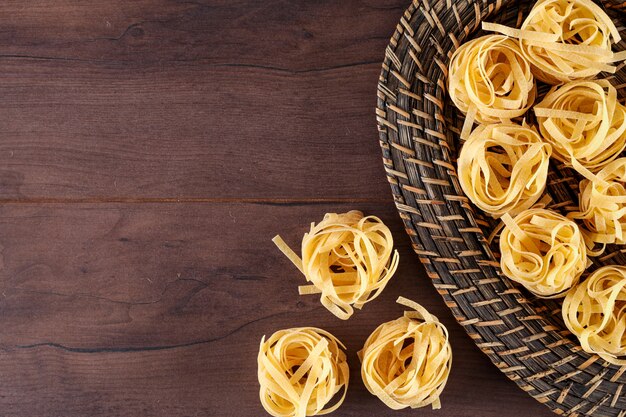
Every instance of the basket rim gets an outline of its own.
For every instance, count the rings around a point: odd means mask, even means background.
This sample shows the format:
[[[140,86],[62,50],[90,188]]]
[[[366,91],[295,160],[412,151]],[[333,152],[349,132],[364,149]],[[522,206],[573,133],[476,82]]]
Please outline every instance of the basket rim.
[[[520,288],[499,275],[499,263],[490,248],[483,230],[458,182],[450,139],[459,132],[447,125],[444,113],[447,99],[445,79],[451,48],[458,48],[462,40],[476,33],[482,20],[506,14],[521,24],[523,0],[478,0],[427,2],[413,0],[402,16],[386,50],[378,85],[376,116],[384,165],[398,211],[416,252],[434,285],[457,320],[477,345],[503,373],[529,394],[558,414],[599,412],[606,416],[626,416],[626,398],[621,397],[626,368],[610,364],[595,355],[589,355],[568,337],[568,331],[555,325],[549,317],[555,311],[538,311]],[[423,55],[431,65],[427,67],[419,60]]]

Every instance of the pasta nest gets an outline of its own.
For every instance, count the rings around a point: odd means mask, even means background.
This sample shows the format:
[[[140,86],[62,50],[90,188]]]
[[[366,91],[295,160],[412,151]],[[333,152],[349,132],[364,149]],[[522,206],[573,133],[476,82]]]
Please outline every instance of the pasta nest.
[[[400,297],[397,302],[414,310],[405,312],[403,317],[380,325],[367,339],[362,350],[358,353],[362,363],[361,373],[364,384],[370,392],[381,400],[389,407],[396,410],[408,407],[414,408],[432,405],[433,410],[440,408],[440,395],[444,388],[452,365],[452,350],[449,342],[447,329],[432,315],[425,308],[414,302]]]
[[[334,411],[342,404],[347,391],[349,380],[349,368],[346,360],[345,347],[332,334],[320,329],[309,327],[278,330],[266,340],[264,335],[261,341],[258,357],[258,378],[260,385],[260,397],[262,405],[269,414],[276,417],[302,417],[328,413]],[[327,407],[329,403],[343,389],[343,394],[333,406]]]
[[[505,276],[522,285],[535,295],[546,298],[555,298],[565,296],[565,292],[578,282],[587,265],[587,256],[585,242],[577,224],[573,221],[551,210],[532,208],[519,214],[513,219],[507,214],[501,218],[505,225],[500,237],[501,267]]]
[[[626,146],[626,107],[618,102],[616,89],[606,80],[595,80],[591,81],[575,81],[551,90],[534,109],[542,137],[552,145],[554,158],[577,170],[584,176],[589,177],[588,171],[595,172],[619,156]]]
[[[321,303],[332,313],[341,319],[346,320],[353,314],[353,306],[360,309],[364,304],[376,298],[382,291],[397,269],[399,258],[397,250],[393,250],[393,238],[389,228],[376,216],[365,216],[359,211],[354,210],[343,214],[327,213],[319,224],[312,223],[310,230],[302,239],[302,260],[277,235],[274,239],[275,243],[292,261],[312,284],[299,287],[300,294],[321,294]]]
[[[599,268],[584,281],[570,290],[564,300],[562,310],[563,318],[567,327],[579,340],[582,347],[585,352],[597,354],[608,362],[618,365],[626,365],[626,360],[617,358],[626,354],[626,267],[613,265]]]
[[[536,86],[530,66],[523,56],[517,41],[502,35],[488,35],[466,42],[454,52],[449,67],[449,95],[458,109],[468,116],[464,130],[468,134],[473,121],[484,124],[506,121],[523,115],[534,103],[536,96]]]
[[[523,55],[533,65],[533,72],[539,80],[554,85],[575,80],[592,78],[603,71],[615,73],[615,67],[610,64],[617,60],[622,59],[621,55],[616,55],[611,51],[612,44],[620,42],[620,35],[611,18],[597,5],[590,0],[539,0],[532,9],[524,21],[518,34]]]
[[[592,179],[583,179],[580,183],[579,205],[580,211],[570,213],[568,216],[574,219],[582,220],[587,231],[583,232],[591,243],[600,243],[603,247],[607,244],[626,244],[626,158],[619,158],[610,163],[597,173],[596,177]]]
[[[466,196],[479,208],[493,217],[498,218],[507,213],[514,215],[532,206],[541,197],[546,185],[551,146],[543,141],[537,132],[526,125],[522,126],[510,123],[479,126],[470,136],[461,149],[458,159],[459,181]]]

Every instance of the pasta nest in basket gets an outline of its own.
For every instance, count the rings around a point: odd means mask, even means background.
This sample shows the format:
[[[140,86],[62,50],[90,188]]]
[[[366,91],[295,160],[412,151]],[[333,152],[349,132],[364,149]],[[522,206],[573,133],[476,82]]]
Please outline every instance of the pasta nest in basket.
[[[507,213],[514,215],[534,205],[543,194],[546,184],[551,146],[543,141],[537,132],[526,125],[522,126],[511,123],[484,125],[475,129],[463,146],[458,157],[458,171],[460,184],[466,196],[479,208],[493,217],[498,218]]]
[[[265,335],[261,340],[258,358],[258,378],[260,385],[260,398],[263,406],[267,412],[276,417],[303,417],[329,413],[335,410],[342,404],[347,391],[349,380],[349,370],[343,345],[332,334],[320,329],[309,327],[278,330],[265,341]],[[343,394],[333,406],[327,407],[328,403],[343,389]]]
[[[603,246],[607,244],[626,244],[626,158],[619,158],[608,164],[591,179],[583,179],[580,183],[579,205],[580,211],[570,213],[568,216],[574,219],[582,220],[587,230],[585,235],[591,243],[598,243]]]
[[[321,302],[332,314],[346,321],[353,313],[353,308],[360,308],[366,303],[376,298],[382,291],[397,269],[399,258],[397,250],[393,250],[393,238],[389,228],[376,216],[365,216],[359,211],[353,210],[343,214],[327,213],[319,224],[312,223],[310,230],[302,239],[302,260],[293,252],[280,237],[276,236],[273,240],[278,247],[306,277],[313,284],[299,287],[300,294],[321,294]]]
[[[608,362],[618,365],[626,365],[626,360],[617,358],[626,354],[626,267],[613,265],[599,268],[584,281],[569,291],[564,300],[562,310],[563,318],[567,327],[579,340],[582,347],[585,352],[597,354]]]
[[[531,292],[539,297],[550,298],[564,297],[566,291],[576,284],[587,266],[587,256],[585,242],[577,224],[573,221],[551,210],[532,208],[519,214],[513,219],[506,213],[502,218],[505,225],[500,237],[501,267],[505,276],[521,284]]]
[[[619,156],[626,146],[626,107],[618,102],[616,89],[607,80],[595,80],[591,81],[576,81],[552,89],[534,109],[537,119],[540,131],[544,139],[552,145],[554,157],[577,170],[584,176],[589,177],[588,171],[595,172]]]
[[[554,85],[575,80],[592,78],[603,71],[614,73],[616,68],[611,64],[626,58],[624,53],[613,53],[611,49],[613,43],[617,43],[621,40],[618,30],[609,16],[597,5],[590,0],[539,0],[529,13],[519,30],[492,23],[483,23],[483,29],[496,31],[519,39],[522,53],[532,66],[535,77],[541,81]]]
[[[365,385],[370,392],[375,395],[389,407],[396,410],[408,407],[414,408],[432,405],[433,410],[441,407],[439,397],[445,386],[452,365],[452,350],[449,342],[447,329],[421,305],[400,296],[397,302],[414,310],[405,312],[403,317],[380,325],[367,339],[363,348],[358,354],[362,362],[361,373]]]
[[[456,107],[467,116],[462,138],[467,136],[474,120],[482,124],[506,121],[523,115],[534,103],[536,96],[536,86],[530,66],[523,56],[516,40],[500,35],[487,35],[464,43],[454,52],[449,67],[449,94]]]

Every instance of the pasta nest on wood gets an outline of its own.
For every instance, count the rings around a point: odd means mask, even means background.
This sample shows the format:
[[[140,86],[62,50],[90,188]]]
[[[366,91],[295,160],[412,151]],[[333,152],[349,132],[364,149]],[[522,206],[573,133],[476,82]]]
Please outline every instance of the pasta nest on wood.
[[[573,221],[551,210],[532,208],[519,214],[513,219],[506,213],[502,218],[505,225],[500,237],[501,267],[505,276],[521,284],[531,292],[539,297],[550,298],[564,297],[566,291],[576,284],[587,266],[587,256],[585,242],[577,224]]]
[[[522,126],[511,123],[480,126],[472,133],[461,149],[458,159],[458,171],[460,184],[467,197],[479,208],[493,217],[498,218],[507,213],[514,215],[534,205],[543,194],[546,184],[551,146],[543,141],[537,132],[526,125]]]
[[[321,303],[332,313],[341,319],[347,320],[353,313],[353,307],[359,308],[379,295],[395,272],[399,259],[398,251],[393,249],[393,238],[389,229],[377,216],[365,216],[359,211],[354,210],[343,214],[327,213],[319,224],[312,223],[310,230],[302,239],[302,260],[291,250],[279,236],[274,237],[274,242],[279,248],[300,270],[313,285],[299,287],[300,294],[321,294]]]
[[[567,327],[579,340],[582,347],[585,352],[597,354],[608,362],[618,365],[626,365],[626,360],[618,358],[626,354],[626,267],[613,265],[601,267],[589,276],[586,280],[570,290],[564,300],[562,310],[563,318]]]
[[[575,169],[584,176],[589,177],[589,171],[595,172],[619,156],[626,146],[626,107],[618,102],[616,89],[606,80],[595,80],[591,81],[575,81],[551,90],[539,104],[534,108],[540,131],[544,139],[552,145],[554,157]]]
[[[303,417],[329,413],[335,410],[342,404],[347,391],[349,380],[349,370],[343,345],[331,334],[323,330],[310,327],[304,327],[277,331],[266,340],[264,335],[261,341],[258,357],[258,378],[260,385],[260,398],[263,406],[267,412],[276,417]],[[343,389],[343,394],[333,406],[327,407],[329,403]]]
[[[500,35],[487,35],[464,43],[453,54],[449,67],[449,94],[456,107],[467,116],[461,137],[466,138],[474,121],[484,124],[506,121],[523,115],[534,103],[536,96],[536,86],[530,66],[523,56],[516,40]]]
[[[452,364],[452,350],[449,342],[447,329],[421,305],[400,296],[397,302],[414,310],[405,312],[403,317],[380,325],[368,338],[358,356],[362,360],[361,373],[365,385],[370,392],[375,395],[389,407],[396,410],[408,407],[414,408],[432,405],[433,410],[441,407],[439,397],[445,386]]]

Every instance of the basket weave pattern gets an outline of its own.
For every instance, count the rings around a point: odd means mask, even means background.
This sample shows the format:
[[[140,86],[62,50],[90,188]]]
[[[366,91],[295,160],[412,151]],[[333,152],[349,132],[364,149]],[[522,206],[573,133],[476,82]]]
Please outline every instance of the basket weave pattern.
[[[558,414],[626,417],[626,368],[608,364],[599,357],[583,352],[575,339],[566,329],[561,319],[560,302],[536,299],[501,275],[498,255],[488,243],[488,237],[496,223],[486,219],[472,207],[460,188],[456,172],[456,159],[462,117],[448,98],[446,90],[447,65],[452,54],[462,43],[478,34],[483,20],[519,27],[532,2],[499,0],[427,1],[413,1],[403,15],[387,48],[378,87],[377,119],[384,164],[398,210],[417,253],[434,285],[459,322],[478,346],[498,368],[525,391]],[[577,205],[576,194],[579,178],[569,170],[552,162],[548,190],[554,201],[550,208],[565,211]],[[626,2],[613,1],[604,3],[625,38]],[[595,267],[605,264],[626,264],[626,255],[617,247],[608,249],[603,257],[595,260]],[[622,98],[626,95],[626,69],[622,68],[612,80]]]

